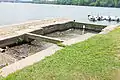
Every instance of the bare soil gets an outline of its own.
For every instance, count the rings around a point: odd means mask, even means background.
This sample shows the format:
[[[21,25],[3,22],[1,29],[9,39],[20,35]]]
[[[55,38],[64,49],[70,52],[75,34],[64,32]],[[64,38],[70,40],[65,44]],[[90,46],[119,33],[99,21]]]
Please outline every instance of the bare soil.
[[[52,43],[45,42],[41,41],[37,41],[35,40],[30,43],[29,44],[27,43],[21,45],[17,45],[12,47],[8,47],[5,51],[6,52],[0,53],[0,65],[3,64],[7,64],[5,63],[10,64],[14,62],[25,58],[36,53],[49,47],[53,45]]]
[[[77,29],[72,28],[67,30],[62,31],[58,31],[47,34],[45,34],[45,36],[57,38],[64,40],[67,40],[78,37],[81,35],[88,33],[95,33],[96,35],[97,32],[89,30]]]

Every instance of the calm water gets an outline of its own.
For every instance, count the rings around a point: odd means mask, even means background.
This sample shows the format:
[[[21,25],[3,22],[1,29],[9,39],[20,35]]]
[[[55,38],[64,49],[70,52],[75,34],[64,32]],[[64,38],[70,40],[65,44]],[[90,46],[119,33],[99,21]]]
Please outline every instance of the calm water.
[[[87,15],[89,14],[96,15],[98,14],[108,16],[106,15],[116,16],[120,16],[120,8],[108,8],[98,7],[94,7],[78,6],[62,5],[55,5],[39,4],[29,4],[15,3],[17,4],[13,3],[0,3],[0,25],[3,25],[16,23],[23,22],[28,20],[43,19],[56,18],[63,17],[77,20],[77,21],[81,22],[94,23],[89,21],[88,22]],[[115,22],[111,22],[104,21],[100,22],[95,22],[95,24],[106,24],[104,25],[118,24]]]

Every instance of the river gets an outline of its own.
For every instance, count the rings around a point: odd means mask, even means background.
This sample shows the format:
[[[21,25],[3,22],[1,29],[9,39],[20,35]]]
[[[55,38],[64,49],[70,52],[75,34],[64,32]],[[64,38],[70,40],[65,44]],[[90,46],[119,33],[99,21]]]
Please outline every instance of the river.
[[[113,8],[97,7],[80,6],[66,5],[56,5],[48,4],[50,5],[46,4],[39,4],[23,3],[0,3],[0,25],[6,25],[11,24],[18,23],[30,20],[43,19],[60,18],[64,17],[65,18],[73,19],[80,22],[90,23],[99,24],[109,25],[116,24],[120,24],[120,23],[114,22],[101,21],[97,22],[90,22],[88,19],[87,15],[89,14],[96,15],[100,14],[101,15],[108,16],[106,15],[115,16],[120,16],[120,8]]]

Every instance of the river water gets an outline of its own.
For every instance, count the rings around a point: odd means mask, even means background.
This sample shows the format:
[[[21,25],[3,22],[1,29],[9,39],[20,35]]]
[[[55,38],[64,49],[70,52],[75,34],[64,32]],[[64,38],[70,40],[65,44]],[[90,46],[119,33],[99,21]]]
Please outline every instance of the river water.
[[[106,15],[115,16],[120,16],[120,8],[112,8],[96,7],[81,6],[65,5],[57,5],[39,4],[23,3],[0,3],[0,25],[6,25],[11,24],[18,23],[30,20],[43,19],[60,18],[62,17],[67,18],[73,19],[80,22],[99,24],[109,25],[116,24],[120,24],[120,23],[114,22],[109,22],[105,21],[99,22],[90,22],[88,19],[87,15],[89,14],[96,15],[100,14],[101,15],[108,16]]]

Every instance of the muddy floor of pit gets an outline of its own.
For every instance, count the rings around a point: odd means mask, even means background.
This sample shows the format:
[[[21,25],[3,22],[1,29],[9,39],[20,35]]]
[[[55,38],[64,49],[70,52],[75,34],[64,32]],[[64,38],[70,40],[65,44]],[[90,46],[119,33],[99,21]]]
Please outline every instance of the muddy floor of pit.
[[[33,41],[29,44],[25,43],[27,44],[18,45],[11,47],[8,48],[4,51],[6,52],[0,53],[1,55],[0,56],[1,60],[0,58],[0,64],[5,63],[13,63],[14,61],[13,59],[11,62],[11,58],[17,60],[15,61],[20,60],[31,55],[36,53],[49,47],[53,45],[54,45],[54,44],[41,41],[37,41],[35,40]],[[9,55],[7,56],[3,56],[3,54],[5,55]]]
[[[15,61],[15,59],[10,56],[6,54],[0,53],[0,69],[4,64],[4,66],[8,64],[14,63]]]
[[[78,37],[78,36],[83,34],[84,32],[84,34],[89,33],[93,33],[97,34],[97,32],[89,30],[84,30],[83,32],[83,29],[77,29],[71,28],[73,29],[70,29],[62,31],[57,31],[52,33],[46,34],[45,35],[45,36],[58,38],[64,40],[68,40],[72,38]]]

